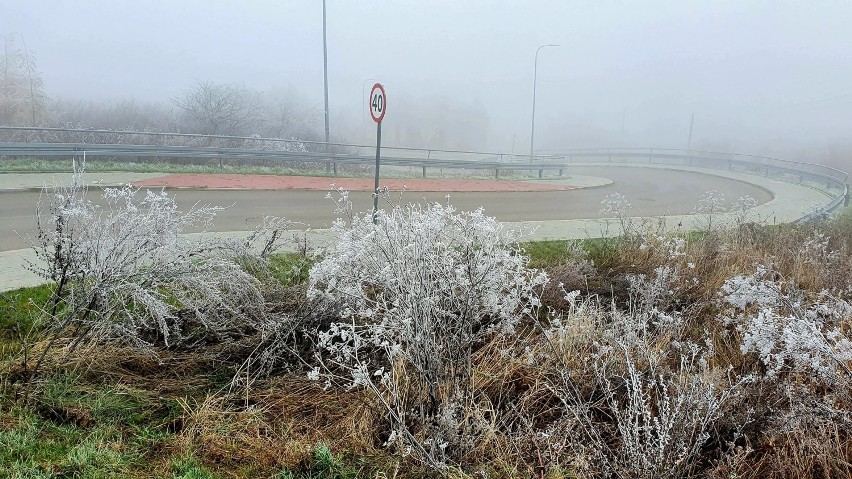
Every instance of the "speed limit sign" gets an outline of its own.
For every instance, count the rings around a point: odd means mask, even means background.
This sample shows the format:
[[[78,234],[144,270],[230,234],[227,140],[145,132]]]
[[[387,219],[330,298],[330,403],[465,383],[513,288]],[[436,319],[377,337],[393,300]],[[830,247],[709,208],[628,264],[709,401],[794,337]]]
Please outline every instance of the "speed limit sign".
[[[371,89],[369,100],[371,117],[376,123],[380,123],[385,115],[386,107],[386,97],[384,89],[382,85],[376,82]]]
[[[384,89],[380,83],[375,83],[371,89],[369,98],[370,112],[372,119],[377,123],[376,150],[376,157],[373,200],[373,223],[378,225],[378,206],[379,190],[380,168],[381,135],[382,123],[386,110],[386,97]]]

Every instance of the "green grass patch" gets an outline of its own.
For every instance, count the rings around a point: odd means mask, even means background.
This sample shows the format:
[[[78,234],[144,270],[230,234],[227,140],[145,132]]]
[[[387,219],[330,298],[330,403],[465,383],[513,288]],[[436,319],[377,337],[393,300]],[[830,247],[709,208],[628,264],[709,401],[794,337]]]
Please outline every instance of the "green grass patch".
[[[112,425],[122,427],[140,428],[165,422],[180,412],[178,404],[161,400],[153,401],[147,392],[119,384],[115,385],[101,385],[86,383],[78,373],[57,373],[47,378],[40,387],[41,392],[38,398],[38,408],[46,415],[61,421],[73,421],[81,424]]]
[[[313,260],[309,257],[299,253],[278,253],[270,256],[269,270],[272,277],[286,287],[298,285],[307,281],[310,268],[313,264]]]
[[[5,466],[7,477],[84,477],[91,478],[123,476],[141,462],[140,452],[128,447],[118,429],[111,427],[85,428],[74,424],[57,423],[43,418],[29,410],[15,408],[4,418],[4,422],[11,421],[13,426],[0,429],[0,469]]]
[[[537,268],[542,268],[555,265],[569,258],[568,247],[569,241],[565,240],[548,240],[546,241],[533,241],[522,243],[521,246],[530,259],[530,267]]]
[[[193,164],[142,161],[138,162],[101,160],[97,158],[89,158],[86,163],[86,172],[179,173],[230,174],[249,174],[334,177],[323,168],[310,168],[303,163],[302,167],[268,164],[232,164],[224,163],[221,168],[217,160]],[[71,159],[11,158],[0,162],[0,173],[72,173],[72,164]],[[459,178],[489,180],[494,179],[493,170],[475,170],[469,171],[449,169],[445,172],[442,168],[427,168],[427,178]],[[383,175],[393,178],[422,178],[420,167],[390,167],[383,170]],[[373,178],[372,168],[347,168],[339,173],[340,177],[354,177]],[[526,180],[539,178],[531,174],[502,172],[501,180]],[[289,162],[298,166],[298,162]]]
[[[218,161],[205,164],[181,164],[161,162],[134,162],[102,161],[89,159],[86,163],[86,172],[111,172],[115,171],[145,173],[213,173],[258,174],[300,176],[330,176],[324,170],[304,168],[293,168],[269,165],[234,165],[224,164],[220,169]],[[11,173],[72,173],[72,163],[68,160],[61,161],[38,159],[11,159],[3,162],[0,168],[0,172]]]
[[[45,284],[39,286],[22,288],[8,292],[0,293],[0,338],[9,338],[24,330],[28,330],[36,326],[42,314],[41,308],[48,303],[53,291],[52,285]]]
[[[353,479],[361,477],[377,477],[373,474],[369,474],[367,464],[360,460],[346,460],[342,455],[334,454],[325,444],[320,444],[314,449],[309,467],[303,470],[283,470],[272,476],[276,479]]]
[[[0,472],[0,477],[150,477],[151,463],[163,463],[162,453],[175,438],[168,426],[183,413],[176,400],[156,397],[147,392],[114,382],[107,384],[92,383],[93,378],[87,378],[75,373],[56,373],[36,383],[33,399],[25,405],[6,396],[0,402],[0,430]],[[208,476],[178,475],[175,477],[204,477]]]
[[[571,258],[572,254],[569,250],[569,245],[575,242],[570,240],[546,240],[522,243],[521,246],[530,258],[530,267],[537,268],[547,268],[556,266]],[[605,265],[613,262],[622,243],[619,238],[589,238],[579,241],[579,245],[589,258],[596,265]]]
[[[205,468],[197,458],[190,456],[181,456],[183,457],[172,458],[169,465],[170,471],[174,479],[215,479],[219,477]]]

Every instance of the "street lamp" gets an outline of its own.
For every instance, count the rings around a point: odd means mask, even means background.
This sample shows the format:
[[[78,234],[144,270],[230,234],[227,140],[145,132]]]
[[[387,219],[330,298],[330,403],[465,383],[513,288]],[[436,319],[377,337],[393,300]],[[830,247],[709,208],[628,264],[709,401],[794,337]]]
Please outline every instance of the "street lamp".
[[[327,53],[326,26],[326,2],[323,0],[323,62],[324,84],[324,109],[325,137],[326,147],[330,140],[329,117],[328,85]]]
[[[328,82],[327,55],[326,14],[326,1],[323,0],[322,8],[323,18],[323,64],[324,86],[324,115],[325,141],[324,150],[327,154],[330,140],[329,115]],[[333,166],[334,175],[337,176],[337,166],[336,161],[331,163],[326,162],[326,172],[329,172]]]
[[[539,52],[542,48],[551,47],[557,47],[560,45],[552,44],[546,44],[538,47],[535,54],[534,71],[533,97],[532,102],[532,113],[531,128],[530,151],[530,157],[532,157],[534,153],[534,145],[535,123],[535,116],[536,94],[537,70],[537,60]]]

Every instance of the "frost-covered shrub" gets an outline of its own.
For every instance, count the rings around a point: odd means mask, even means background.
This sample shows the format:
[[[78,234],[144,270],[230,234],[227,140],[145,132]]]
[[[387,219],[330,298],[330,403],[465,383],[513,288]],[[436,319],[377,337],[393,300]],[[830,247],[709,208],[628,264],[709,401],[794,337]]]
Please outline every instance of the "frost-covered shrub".
[[[633,208],[626,196],[617,192],[609,194],[602,199],[600,206],[599,213],[608,217],[617,219],[620,227],[619,235],[627,236],[633,234],[633,225],[627,213]],[[608,236],[608,230],[605,235]],[[609,225],[607,222],[607,229]]]
[[[537,357],[541,368],[554,368],[557,381],[549,387],[563,403],[562,417],[570,418],[575,425],[571,433],[577,435],[569,442],[574,454],[575,468],[594,477],[688,477],[703,447],[711,437],[730,400],[737,392],[737,385],[721,381],[721,375],[709,366],[713,350],[685,340],[658,325],[659,316],[604,308],[592,300],[578,301],[575,291],[565,296],[574,305],[555,319],[544,335],[553,348],[554,356]],[[597,334],[584,333],[588,346],[571,348],[573,367],[556,362],[568,344],[575,344],[579,330],[573,323],[587,323],[589,318],[596,318]]]
[[[758,206],[758,201],[753,197],[749,195],[739,196],[731,205],[730,210],[734,217],[734,224],[740,229],[752,219],[752,215],[751,210]]]
[[[824,291],[811,300],[791,285],[784,285],[767,267],[759,266],[754,274],[746,276],[736,276],[726,281],[721,292],[724,303],[733,308],[732,315],[722,318],[728,324],[733,324],[742,335],[741,352],[746,353],[755,353],[766,368],[767,377],[774,378],[783,372],[802,373],[806,377],[820,380],[827,384],[840,385],[852,382],[852,342],[842,328],[842,323],[852,319],[852,305],[841,299],[833,298]]]
[[[718,216],[727,210],[724,194],[715,190],[708,190],[698,200],[693,210],[693,214],[697,215],[697,226],[704,231],[711,232],[718,222]]]
[[[55,293],[47,311],[57,332],[70,329],[79,341],[117,339],[144,348],[159,340],[169,347],[203,335],[226,336],[250,328],[261,327],[266,320],[257,279],[243,270],[235,260],[252,254],[247,245],[231,242],[186,240],[179,235],[188,229],[209,227],[220,207],[202,206],[183,212],[178,209],[174,199],[164,192],[142,191],[130,186],[103,189],[101,205],[90,201],[80,183],[82,172],[77,172],[71,186],[45,192],[37,208],[37,228],[33,246],[40,261],[31,268],[55,284]]]
[[[665,308],[672,300],[678,288],[677,283],[679,279],[679,275],[673,267],[665,265],[655,268],[652,275],[638,274],[630,274],[626,275],[630,297],[630,310],[638,314],[649,314],[660,308]]]
[[[338,219],[331,230],[337,239],[310,271],[308,298],[322,298],[342,305],[341,321],[320,334],[320,346],[325,349],[324,368],[317,368],[311,376],[332,380],[330,373],[348,375],[337,380],[350,387],[366,387],[374,392],[387,407],[394,431],[388,442],[400,441],[433,465],[464,454],[472,438],[485,432],[487,425],[475,412],[470,363],[474,352],[493,335],[512,333],[522,319],[531,315],[539,304],[533,289],[547,281],[546,274],[527,268],[528,259],[516,244],[523,234],[505,228],[482,211],[458,212],[452,207],[439,204],[411,205],[393,205],[386,211],[380,211],[375,225],[370,214],[351,216],[351,224]]]
[[[740,310],[745,310],[750,304],[755,304],[761,307],[775,307],[780,304],[782,297],[781,291],[776,283],[768,279],[771,275],[771,271],[766,266],[758,265],[754,274],[748,275],[738,275],[725,281],[722,287],[722,293],[726,302]]]
[[[588,278],[592,277],[596,272],[594,265],[590,260],[584,257],[569,258],[562,264],[552,267],[548,274],[550,281],[542,288],[541,297],[542,303],[548,307],[557,310],[563,309],[571,306],[566,302],[565,295],[566,291],[584,290],[588,289]]]
[[[678,366],[672,370],[658,364],[653,351],[634,348],[625,342],[617,339],[612,350],[602,352],[595,360],[594,367],[608,410],[615,420],[619,441],[609,457],[602,461],[620,477],[660,477],[677,478],[684,477],[692,469],[702,447],[710,437],[714,422],[720,418],[729,392],[717,386],[717,378],[710,372],[704,355],[695,344],[683,344]]]

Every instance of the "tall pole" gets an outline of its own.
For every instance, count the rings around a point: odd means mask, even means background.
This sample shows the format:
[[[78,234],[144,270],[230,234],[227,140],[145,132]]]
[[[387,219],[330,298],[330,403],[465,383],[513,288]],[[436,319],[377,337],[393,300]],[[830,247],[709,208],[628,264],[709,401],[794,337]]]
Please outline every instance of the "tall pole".
[[[329,113],[328,86],[327,54],[326,15],[326,1],[323,0],[323,56],[324,78],[324,113],[325,135],[326,151],[328,148],[328,144],[330,140]],[[327,163],[326,169],[327,173],[331,165]],[[336,163],[333,168],[336,170]]]
[[[381,120],[377,124],[376,156],[375,173],[374,183],[373,212],[373,223],[377,225],[378,219],[379,186],[380,170],[379,172],[380,164],[381,132]]]
[[[691,117],[688,140],[688,145],[687,149],[691,151],[691,144],[693,131],[694,121],[694,112],[691,116]]]
[[[533,88],[532,109],[531,130],[530,149],[530,157],[532,157],[534,153],[534,145],[535,123],[536,92],[537,76],[537,60],[539,52],[542,48],[549,47],[557,47],[560,45],[550,44],[539,46],[535,53],[534,70],[534,81]]]

